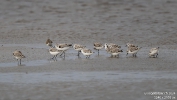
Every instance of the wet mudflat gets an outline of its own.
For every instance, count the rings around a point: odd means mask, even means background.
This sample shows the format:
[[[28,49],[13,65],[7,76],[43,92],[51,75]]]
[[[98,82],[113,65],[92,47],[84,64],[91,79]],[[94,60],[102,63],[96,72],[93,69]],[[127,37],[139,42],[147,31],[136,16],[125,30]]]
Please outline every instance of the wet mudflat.
[[[144,92],[176,92],[177,84],[177,61],[176,63],[177,55],[176,25],[177,21],[177,1],[173,0],[111,0],[49,0],[40,0],[34,1],[22,0],[3,0],[0,4],[0,31],[0,99],[3,100],[136,100],[153,100],[155,95],[145,95]],[[71,47],[66,53],[66,58],[57,57],[57,61],[49,60],[52,56],[48,51],[49,47],[44,44],[48,37],[55,43],[79,43],[84,45],[93,50],[93,42],[110,43],[115,43],[120,45],[124,52],[120,54],[119,58],[111,58],[109,54],[104,50],[101,50],[99,57],[97,54],[97,50],[88,60],[81,53],[81,57],[77,57],[77,51],[74,51]],[[136,59],[130,55],[126,56],[126,49],[125,44],[128,42],[135,44],[142,48],[138,53]],[[22,60],[22,65],[17,67],[17,61],[13,57],[12,52],[18,49],[27,57]],[[149,50],[153,47],[160,47],[158,58],[149,58],[148,56]]]

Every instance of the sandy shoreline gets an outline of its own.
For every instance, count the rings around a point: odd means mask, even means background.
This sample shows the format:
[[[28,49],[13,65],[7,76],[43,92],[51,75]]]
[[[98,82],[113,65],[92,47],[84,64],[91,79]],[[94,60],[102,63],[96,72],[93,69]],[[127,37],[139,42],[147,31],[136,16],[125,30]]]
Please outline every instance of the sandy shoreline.
[[[0,4],[0,71],[0,99],[3,100],[154,100],[156,95],[145,95],[146,92],[173,92],[177,93],[176,89],[177,87],[177,61],[177,46],[176,48],[177,40],[176,28],[177,18],[177,1],[173,0],[91,0],[51,0],[50,2],[47,0],[15,0],[3,0]],[[93,49],[92,44],[95,42],[108,43],[112,42],[120,45],[124,51],[119,58],[110,58],[110,55],[104,50],[100,50],[100,56],[97,56],[97,53],[93,54],[90,59],[86,59],[82,54],[80,59],[76,56],[77,52],[72,49],[72,48],[66,52],[66,58],[64,59],[58,57],[58,62],[47,60],[52,57],[48,52],[49,47],[44,44],[48,37],[55,43],[80,43],[87,46],[88,48]],[[134,43],[143,48],[139,51],[136,58],[134,58],[130,55],[126,56],[126,49],[125,45],[127,42]],[[22,60],[22,66],[17,66],[17,63],[11,53],[17,49],[23,52],[26,58]],[[149,49],[153,47],[160,47],[159,58],[149,58],[148,55]],[[171,95],[173,100],[177,99],[176,95]]]

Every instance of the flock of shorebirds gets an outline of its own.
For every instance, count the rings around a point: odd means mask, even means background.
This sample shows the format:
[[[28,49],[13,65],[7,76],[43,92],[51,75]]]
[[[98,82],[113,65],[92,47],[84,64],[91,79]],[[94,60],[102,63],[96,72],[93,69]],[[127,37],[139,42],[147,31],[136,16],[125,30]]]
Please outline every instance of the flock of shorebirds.
[[[69,48],[73,47],[74,49],[74,50],[78,51],[78,52],[77,56],[79,57],[81,52],[86,58],[89,58],[94,52],[90,49],[86,48],[86,46],[79,44],[69,44],[67,43],[57,44],[54,46],[53,47],[53,42],[49,39],[47,39],[46,44],[46,45],[50,47],[49,52],[49,53],[54,56],[50,59],[57,60],[57,56],[60,55],[62,58],[62,54],[65,59],[65,53]],[[107,53],[111,54],[111,57],[119,57],[119,54],[123,51],[119,45],[112,43],[105,43],[104,45],[101,43],[94,43],[93,45],[95,50],[97,50],[99,56],[99,51],[104,48],[107,52]],[[133,44],[127,43],[126,46],[127,47],[127,51],[125,52],[127,52],[126,57],[128,54],[132,54],[133,57],[136,57],[137,53],[142,47],[138,47],[138,46]],[[18,63],[18,65],[21,65],[21,59],[26,57],[22,54],[22,52],[17,50],[13,52],[13,56],[17,59]],[[149,57],[157,58],[156,57],[158,56],[159,48],[159,47],[155,48],[150,49],[149,53]]]

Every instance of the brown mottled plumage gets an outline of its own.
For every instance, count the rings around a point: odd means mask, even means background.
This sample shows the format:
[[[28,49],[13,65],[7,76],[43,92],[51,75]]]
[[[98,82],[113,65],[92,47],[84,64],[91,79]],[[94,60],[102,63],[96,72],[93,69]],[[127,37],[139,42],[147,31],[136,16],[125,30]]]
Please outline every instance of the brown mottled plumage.
[[[49,51],[52,52],[56,52],[61,51],[63,50],[58,50],[55,48],[50,48]]]
[[[121,50],[118,48],[111,48],[109,52],[111,53],[111,56],[117,56],[117,58],[122,51],[123,53],[123,50]]]
[[[130,51],[132,52],[139,49],[138,47],[130,47],[129,50]]]
[[[79,57],[81,50],[87,46],[84,46],[79,44],[75,44],[74,43],[73,48],[78,51],[78,55],[77,56]]]
[[[52,47],[52,43],[54,43],[48,38],[46,42],[46,45]]]
[[[114,48],[109,50],[111,51],[109,52],[114,53],[122,52],[124,51],[117,48]]]
[[[17,59],[18,63],[18,65],[21,65],[21,59],[26,57],[22,54],[22,52],[17,50],[13,52],[13,56]]]
[[[103,46],[102,43],[99,43],[98,42],[94,43],[94,46],[97,47],[102,47]]]
[[[133,44],[127,43],[126,46],[126,47],[130,48],[128,47],[139,47]]]
[[[127,51],[127,56],[129,53],[133,54],[133,57],[136,57],[137,52],[143,47],[138,47],[140,48],[136,47],[129,47]]]
[[[83,49],[83,52],[86,53],[91,53],[93,52],[89,49]]]
[[[104,47],[102,43],[99,43],[97,42],[92,45],[94,45],[94,49],[98,51],[98,56],[99,54],[99,50],[100,50]]]
[[[87,46],[85,46],[78,44],[74,44],[73,48],[76,50],[80,50],[86,47]]]
[[[105,43],[105,47],[113,48],[120,48],[122,47],[118,45],[113,43]],[[106,49],[107,48],[105,48],[105,49]]]

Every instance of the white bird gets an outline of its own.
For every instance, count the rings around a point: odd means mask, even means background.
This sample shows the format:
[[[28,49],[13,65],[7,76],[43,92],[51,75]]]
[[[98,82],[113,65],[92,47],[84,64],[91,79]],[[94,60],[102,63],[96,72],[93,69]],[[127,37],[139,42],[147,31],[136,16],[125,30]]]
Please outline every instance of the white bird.
[[[63,52],[60,56],[64,53],[64,58],[65,56],[65,51],[66,51],[73,45],[71,44],[63,43],[61,44],[56,44],[55,47],[56,49],[60,50],[64,51]]]
[[[57,58],[56,58],[58,54],[62,54],[63,52],[63,50],[59,50],[55,48],[50,48],[49,51],[51,55],[52,55],[54,56],[50,59],[57,60]]]
[[[118,55],[122,52],[124,51],[122,50],[121,50],[118,48],[113,48],[108,51],[111,53],[111,57],[115,57],[113,56],[118,57],[120,56]]]
[[[86,56],[86,58],[90,58],[90,54],[91,55],[95,52],[92,52],[92,50],[85,48],[84,48],[81,50],[82,54]]]
[[[129,53],[133,55],[133,57],[136,57],[137,52],[143,47],[138,47],[140,48],[136,47],[129,47],[127,51],[127,53],[126,57]]]
[[[105,43],[104,48],[105,46],[105,50],[109,53],[110,53],[110,49],[115,48],[121,49],[120,48],[122,47],[116,44],[110,43]]]
[[[101,50],[104,46],[100,43],[97,42],[92,45],[94,45],[94,49],[98,51],[98,56],[99,54],[99,50]]]
[[[74,44],[73,47],[77,52],[78,50],[78,55],[77,56],[79,57],[81,50],[86,47],[87,46],[85,46],[78,44]]]
[[[13,56],[17,59],[18,63],[18,65],[21,65],[21,59],[26,57],[22,54],[22,52],[17,50],[13,52]]]
[[[111,54],[111,57],[115,57],[114,56],[118,57],[121,52],[123,52],[123,50],[121,50],[121,49],[117,47],[113,47],[106,45],[105,44],[106,51]]]
[[[154,58],[158,56],[159,48],[159,47],[155,48],[151,48],[149,53],[149,57],[154,57]]]

